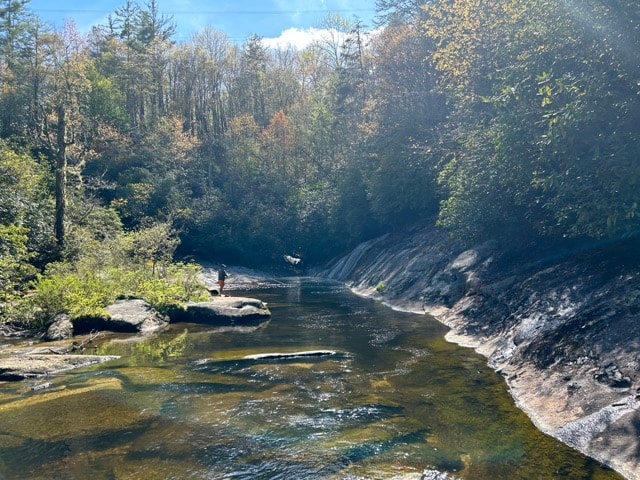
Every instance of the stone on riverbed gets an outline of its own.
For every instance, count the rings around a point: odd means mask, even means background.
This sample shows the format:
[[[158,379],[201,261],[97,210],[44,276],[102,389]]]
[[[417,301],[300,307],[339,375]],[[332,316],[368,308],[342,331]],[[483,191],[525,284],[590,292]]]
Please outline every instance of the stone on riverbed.
[[[116,356],[82,355],[61,354],[61,355],[54,354],[15,354],[4,358],[0,358],[0,381],[11,381],[20,380],[54,374],[69,370],[76,368],[85,367],[104,362],[114,360],[120,358]]]
[[[106,331],[122,333],[138,333],[147,334],[161,330],[169,325],[169,319],[159,313],[143,300],[139,299],[126,299],[106,307],[107,317],[86,317],[70,320],[69,315],[62,315],[54,321],[47,332],[45,339],[50,340],[59,340],[71,337],[75,335],[97,331]],[[222,296],[207,302],[189,303],[183,311],[174,312],[171,317],[171,322],[182,322],[203,323],[221,326],[238,325],[251,325],[264,322],[270,318],[271,314],[265,303],[257,299],[242,297],[230,297]]]
[[[61,314],[56,317],[47,330],[45,336],[45,340],[50,341],[54,341],[66,339],[72,337],[74,332],[74,327],[70,315],[66,314]]]
[[[307,350],[305,351],[301,351],[284,353],[280,352],[253,354],[245,356],[244,359],[251,360],[261,360],[284,359],[295,359],[303,357],[321,357],[334,356],[338,355],[338,351],[328,350]]]
[[[131,431],[148,420],[149,415],[128,403],[122,394],[122,382],[115,378],[99,378],[93,378],[82,386],[47,390],[0,405],[0,420],[3,435],[9,439],[38,441],[40,448],[53,448],[57,445],[73,445],[68,447],[68,453],[75,451],[74,442],[82,442],[90,438],[94,438],[120,432]],[[29,464],[29,459],[25,457],[25,468],[35,468],[39,461]],[[37,478],[68,478],[69,469],[64,476],[42,476]],[[36,478],[27,474],[21,478]],[[36,455],[43,454],[39,450]],[[43,457],[37,456],[41,462]]]
[[[265,303],[257,299],[242,297],[218,297],[211,301],[194,303],[189,303],[184,311],[172,317],[172,321],[181,322],[203,323],[217,325],[228,325],[247,324],[265,322],[271,317],[271,313]]]

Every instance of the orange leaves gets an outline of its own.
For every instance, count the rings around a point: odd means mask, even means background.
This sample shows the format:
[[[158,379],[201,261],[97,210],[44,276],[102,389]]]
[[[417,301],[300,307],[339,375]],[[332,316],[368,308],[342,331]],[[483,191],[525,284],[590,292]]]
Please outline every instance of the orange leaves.
[[[263,144],[267,147],[276,148],[282,151],[283,153],[292,150],[294,144],[293,131],[291,122],[284,112],[283,110],[278,110],[272,118],[269,125],[262,133],[262,138]]]

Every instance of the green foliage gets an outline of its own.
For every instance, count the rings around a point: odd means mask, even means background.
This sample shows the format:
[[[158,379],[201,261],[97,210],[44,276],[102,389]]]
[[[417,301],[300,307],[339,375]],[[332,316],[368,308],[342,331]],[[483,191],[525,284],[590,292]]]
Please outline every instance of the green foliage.
[[[104,308],[116,299],[115,292],[108,283],[98,276],[90,273],[74,273],[61,271],[57,273],[49,273],[37,282],[35,295],[32,300],[37,309],[41,324],[46,324],[55,318],[58,314],[67,313],[73,318],[82,317],[103,317],[108,316]]]
[[[280,262],[283,253],[298,252],[307,263],[320,262],[370,236],[438,216],[438,224],[466,243],[498,237],[514,245],[528,236],[615,238],[640,232],[639,99],[640,6],[628,0],[569,2],[556,0],[454,1],[378,1],[385,26],[370,41],[360,25],[329,17],[327,24],[346,36],[329,36],[302,51],[268,49],[256,35],[240,47],[210,28],[181,45],[172,44],[173,22],[160,14],[154,0],[142,8],[129,0],[111,18],[111,23],[83,38],[70,28],[56,34],[29,20],[23,0],[11,4],[18,16],[5,19],[5,33],[0,35],[2,61],[0,136],[14,136],[14,144],[36,142],[37,156],[0,144],[0,239],[6,254],[0,265],[4,299],[13,298],[50,256],[54,214],[50,160],[66,152],[67,205],[64,261],[43,275],[41,311],[70,311],[63,298],[74,298],[80,310],[99,311],[106,298],[121,295],[147,296],[163,310],[192,296],[181,286],[191,274],[172,270],[171,258],[180,240],[185,253],[257,264]],[[65,132],[59,133],[59,107],[66,112]],[[96,291],[79,293],[83,283]]]
[[[198,278],[202,268],[195,265],[183,264],[171,264],[161,276],[150,275],[140,272],[139,277],[134,285],[130,285],[133,296],[143,298],[161,313],[168,314],[173,310],[182,308],[188,301],[203,301],[209,299],[208,293]]]
[[[72,263],[64,262],[50,264],[36,284],[34,293],[29,300],[33,310],[37,312],[37,323],[44,326],[58,314],[67,313],[73,318],[106,315],[104,308],[119,298],[142,298],[163,314],[181,307],[187,302],[208,299],[208,293],[199,278],[202,268],[194,264],[172,263],[172,258],[177,242],[168,225],[155,225],[148,228],[111,238],[95,244]]]
[[[28,237],[26,228],[13,225],[8,226],[0,225],[0,311],[7,308],[15,299],[17,295],[24,292],[28,284],[35,277],[36,269],[28,262],[33,258],[33,254],[28,251],[27,246]]]
[[[113,182],[109,189],[104,191],[105,200],[109,200],[112,206],[117,209],[127,226],[132,227],[138,226],[146,217],[163,221],[169,218],[182,217],[189,214],[193,184],[198,185],[195,179],[191,179],[187,173],[199,167],[198,142],[193,136],[183,130],[182,126],[176,118],[160,119],[154,130],[139,137],[133,145],[121,141],[126,151],[126,158],[118,157],[120,150],[105,151],[105,157],[92,159],[91,166],[93,171],[109,170],[109,174],[106,178]],[[110,161],[120,162],[115,169],[110,168]]]
[[[392,228],[433,217],[438,210],[439,194],[437,182],[438,166],[444,153],[440,148],[441,131],[448,112],[442,94],[435,89],[436,69],[428,59],[436,47],[423,33],[417,21],[408,19],[407,23],[390,26],[375,40],[376,56],[373,60],[377,75],[370,94],[375,98],[375,108],[369,109],[365,126],[367,157],[363,170],[372,211],[378,221],[386,228]],[[426,59],[416,63],[416,58]]]
[[[50,199],[46,190],[46,176],[43,170],[33,158],[26,154],[15,151],[3,143],[0,143],[0,318],[4,321],[17,321],[23,314],[19,300],[28,290],[37,273],[34,262],[40,260],[52,244],[49,235],[51,231],[51,224],[46,222],[46,215],[50,212]]]
[[[53,196],[50,190],[49,177],[45,169],[37,160],[27,153],[11,147],[3,141],[0,141],[0,224],[7,226],[14,225],[26,228],[28,238],[27,245],[30,251],[43,254],[52,247],[52,238]]]
[[[440,211],[440,225],[453,229],[462,238],[512,237],[519,232],[530,234],[533,230],[553,238],[618,236],[637,232],[640,227],[635,211],[640,200],[637,185],[640,173],[636,161],[638,153],[638,89],[631,79],[638,77],[637,48],[628,49],[638,43],[638,8],[621,1],[614,9],[598,1],[580,3],[517,1],[504,3],[502,17],[482,3],[469,0],[446,6],[441,2],[434,4],[433,21],[428,22],[428,33],[442,42],[435,56],[449,83],[445,88],[456,102],[456,127],[450,135],[457,144],[455,158],[439,175],[447,194]],[[473,35],[453,20],[462,18],[476,23]]]
[[[125,97],[113,79],[107,77],[99,72],[95,65],[91,65],[88,70],[88,78],[91,83],[88,102],[89,114],[91,118],[122,129],[126,127],[127,119],[125,108]]]

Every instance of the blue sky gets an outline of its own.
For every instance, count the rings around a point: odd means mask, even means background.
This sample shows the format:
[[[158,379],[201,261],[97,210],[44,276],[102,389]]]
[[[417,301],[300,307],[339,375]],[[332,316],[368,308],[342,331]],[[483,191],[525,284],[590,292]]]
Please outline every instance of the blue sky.
[[[283,32],[304,32],[317,27],[328,14],[337,13],[351,20],[357,17],[367,27],[372,28],[376,0],[178,0],[156,0],[162,14],[172,15],[177,28],[175,40],[182,41],[188,40],[193,33],[200,32],[207,26],[226,33],[233,42],[242,43],[250,34],[257,34],[267,39],[280,37]],[[28,8],[47,23],[60,28],[66,20],[74,20],[81,32],[88,32],[93,25],[105,24],[107,16],[125,4],[125,0],[31,0]],[[148,0],[133,0],[136,4],[144,6]]]

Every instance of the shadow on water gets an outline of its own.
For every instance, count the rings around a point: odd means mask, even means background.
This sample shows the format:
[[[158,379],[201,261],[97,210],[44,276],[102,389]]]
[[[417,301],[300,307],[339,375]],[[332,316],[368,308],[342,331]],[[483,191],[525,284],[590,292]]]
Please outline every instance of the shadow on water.
[[[392,311],[380,304],[351,295],[340,285],[310,279],[290,279],[277,286],[241,293],[267,302],[273,315],[269,324],[249,331],[183,324],[135,343],[118,337],[101,345],[100,353],[122,355],[122,360],[53,379],[51,388],[37,391],[0,383],[0,478],[121,479],[139,478],[250,479],[388,479],[429,469],[447,473],[447,478],[476,480],[617,479],[622,477],[537,431],[525,415],[516,408],[501,377],[487,368],[485,360],[469,350],[447,343],[443,338],[446,328],[428,317]]]

